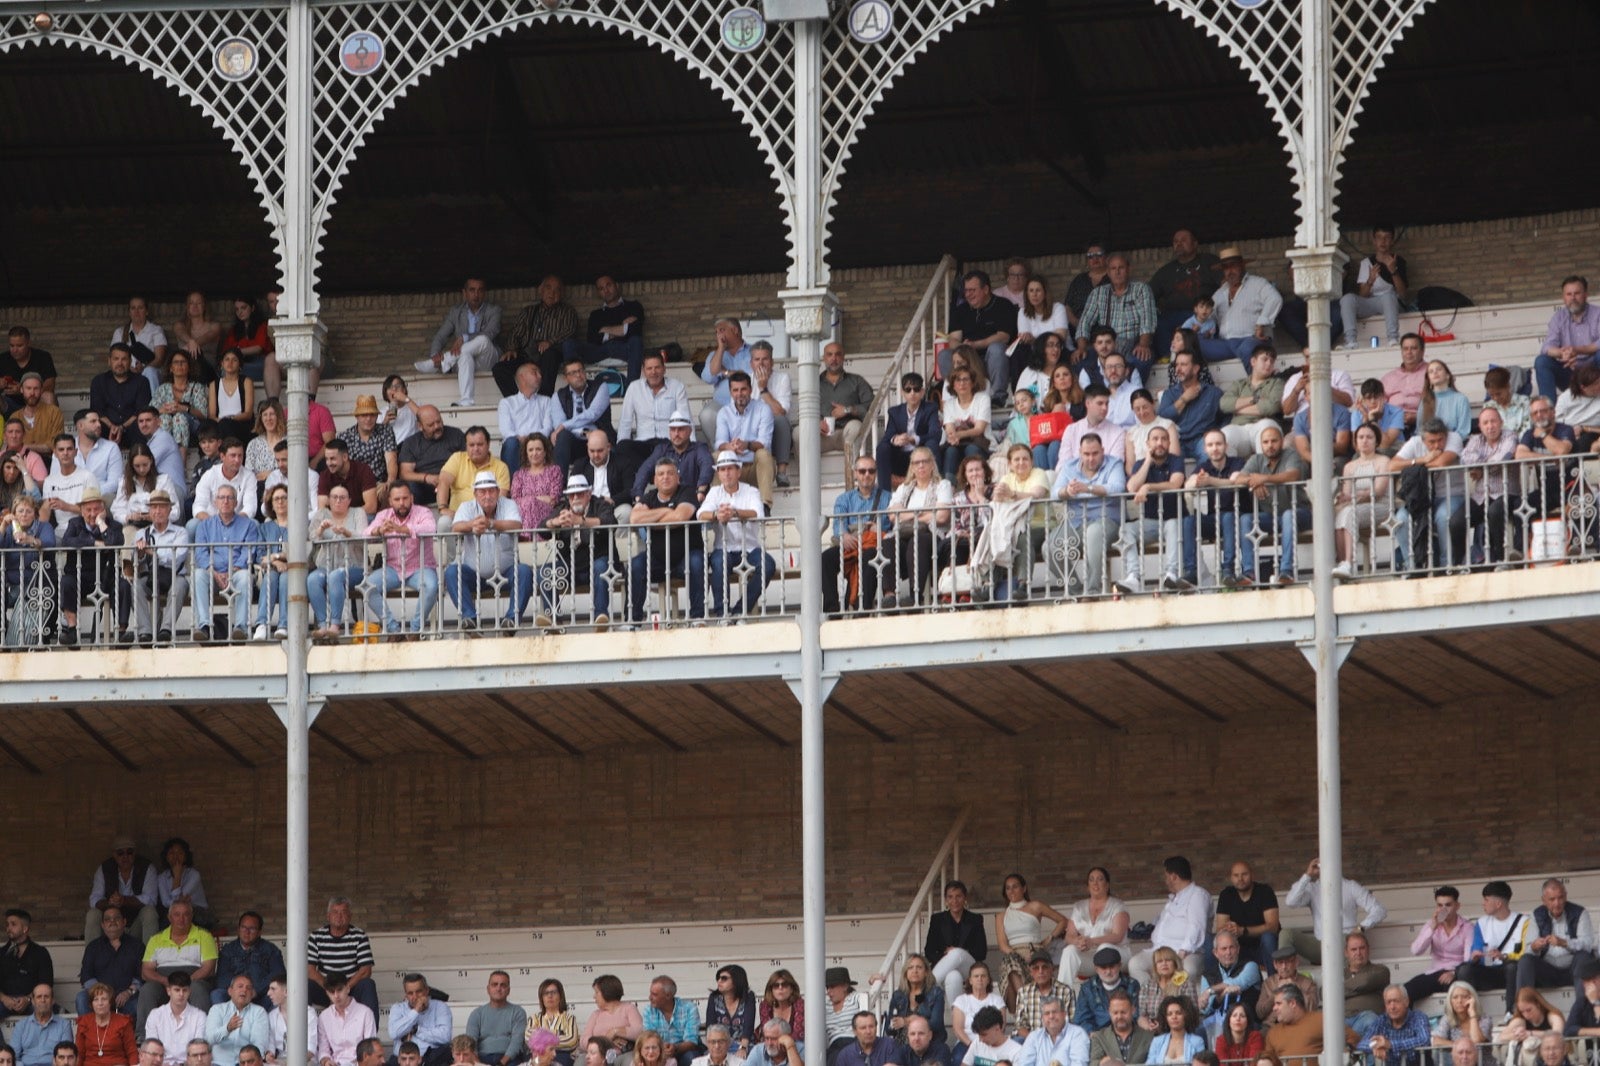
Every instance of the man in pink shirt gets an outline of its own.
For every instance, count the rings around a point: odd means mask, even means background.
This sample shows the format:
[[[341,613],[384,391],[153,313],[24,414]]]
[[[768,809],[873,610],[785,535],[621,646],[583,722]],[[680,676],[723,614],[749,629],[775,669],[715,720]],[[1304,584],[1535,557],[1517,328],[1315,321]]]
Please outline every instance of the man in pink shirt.
[[[367,577],[362,586],[370,617],[380,619],[386,636],[399,637],[402,623],[390,613],[385,597],[392,590],[403,588],[418,594],[418,609],[410,624],[409,639],[416,639],[439,597],[439,582],[432,536],[437,528],[432,509],[415,506],[409,482],[398,481],[391,485],[388,508],[378,513],[367,529],[367,536],[384,536],[385,566]]]
[[[325,980],[324,989],[330,998],[331,1006],[322,1012],[317,1021],[317,1066],[356,1066],[358,1059],[358,1044],[376,1035],[375,1020],[372,1013],[365,1005],[352,1001],[346,977],[333,975]]]
[[[1382,380],[1389,402],[1404,410],[1407,435],[1415,432],[1417,413],[1426,379],[1426,365],[1423,339],[1415,333],[1407,333],[1401,339],[1401,365],[1383,376]]]
[[[1432,955],[1428,971],[1415,976],[1404,984],[1413,1005],[1430,995],[1445,991],[1455,979],[1456,968],[1467,959],[1473,940],[1473,923],[1460,917],[1459,891],[1452,885],[1438,887],[1434,893],[1436,912],[1421,928],[1410,946],[1411,954],[1420,956],[1426,951]]]

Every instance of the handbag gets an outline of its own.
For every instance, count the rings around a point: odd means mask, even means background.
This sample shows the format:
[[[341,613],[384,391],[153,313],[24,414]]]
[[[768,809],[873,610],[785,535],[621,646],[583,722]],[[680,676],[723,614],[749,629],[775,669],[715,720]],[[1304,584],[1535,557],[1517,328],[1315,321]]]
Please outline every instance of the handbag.
[[[1071,420],[1070,414],[1065,410],[1029,415],[1029,443],[1033,446],[1050,443],[1060,439]]]

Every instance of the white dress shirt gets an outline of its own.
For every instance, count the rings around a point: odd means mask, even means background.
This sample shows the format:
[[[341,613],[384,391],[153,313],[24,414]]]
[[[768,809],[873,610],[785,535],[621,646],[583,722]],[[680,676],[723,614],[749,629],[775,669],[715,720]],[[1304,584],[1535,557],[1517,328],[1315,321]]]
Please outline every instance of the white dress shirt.
[[[1342,932],[1347,935],[1359,926],[1366,928],[1381,924],[1387,917],[1387,910],[1366,887],[1345,877],[1342,887]],[[1308,906],[1312,915],[1314,933],[1320,941],[1322,933],[1320,880],[1314,880],[1308,875],[1302,875],[1288,892],[1285,902],[1290,907]],[[1357,922],[1358,911],[1366,913],[1363,921]]]

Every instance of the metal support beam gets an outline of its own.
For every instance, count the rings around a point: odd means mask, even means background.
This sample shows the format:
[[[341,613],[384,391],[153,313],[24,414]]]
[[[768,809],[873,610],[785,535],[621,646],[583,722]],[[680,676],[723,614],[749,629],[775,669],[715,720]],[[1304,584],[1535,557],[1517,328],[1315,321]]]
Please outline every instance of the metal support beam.
[[[484,694],[487,700],[500,708],[568,754],[575,757],[582,755],[581,750],[526,712],[514,705],[500,693],[490,692]]]
[[[436,724],[427,720],[410,708],[400,699],[391,698],[383,701],[394,711],[432,736],[441,743],[470,761],[480,761],[482,756],[457,738]]]
[[[709,702],[780,748],[791,747],[788,741],[757,721],[726,698],[703,684],[692,684],[691,688]]]
[[[310,734],[323,740],[357,764],[363,766],[371,765],[371,761],[326,729],[319,728],[313,725],[309,730]],[[318,698],[315,702],[320,705],[322,701]]]
[[[909,679],[934,693],[946,702],[968,714],[975,719],[1006,736],[1017,736],[1016,730],[1000,722],[983,710],[918,672],[913,671],[906,675]]]
[[[835,696],[827,699],[826,706],[831,708],[847,720],[883,743],[891,744],[896,742],[896,738],[891,734],[881,729],[873,724],[858,712]]]
[[[640,717],[603,689],[593,688],[587,690],[589,694],[612,709],[617,714],[677,753],[686,753],[688,749],[655,726]]]
[[[1113,732],[1126,733],[1126,727],[1107,717],[1056,685],[1037,675],[1031,668],[1013,664],[1011,671],[1096,723]]]
[[[1223,651],[1217,655],[1236,669],[1283,696],[1309,710],[1315,710],[1315,702],[1258,667],[1243,656],[1235,653]]]
[[[1436,710],[1442,706],[1441,702],[1404,683],[1362,659],[1349,659],[1352,668],[1364,673],[1400,692],[1421,705],[1431,710]]]
[[[1134,665],[1126,659],[1121,657],[1110,660],[1115,664],[1147,684],[1216,723],[1225,723],[1228,719],[1176,686],[1168,683],[1152,673]]]
[[[91,726],[87,722],[76,710],[69,709],[65,711],[66,716],[96,744],[127,770],[131,772],[139,772],[139,766],[135,764],[102,734]]]
[[[1422,637],[1423,641],[1457,660],[1493,677],[1502,682],[1511,684],[1536,697],[1547,700],[1555,698],[1553,694],[1522,675],[1521,671],[1507,671],[1484,662],[1480,659],[1450,644],[1438,636],[1429,634]]]
[[[252,770],[256,769],[256,764],[245,756],[208,726],[196,715],[183,706],[169,703],[169,709],[184,721],[191,731],[205,737],[243,768]]]

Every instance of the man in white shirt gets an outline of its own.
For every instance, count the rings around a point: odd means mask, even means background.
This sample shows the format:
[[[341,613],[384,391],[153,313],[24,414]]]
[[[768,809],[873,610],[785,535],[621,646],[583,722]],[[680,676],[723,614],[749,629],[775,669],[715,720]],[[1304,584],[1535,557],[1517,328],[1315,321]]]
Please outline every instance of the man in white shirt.
[[[1152,954],[1156,948],[1167,947],[1177,952],[1189,980],[1198,982],[1202,969],[1205,936],[1211,924],[1212,901],[1208,892],[1193,881],[1191,864],[1184,856],[1170,856],[1163,863],[1168,899],[1155,925],[1151,938],[1151,947],[1133,956],[1130,962],[1130,972],[1143,985],[1153,980]]]
[[[272,978],[268,987],[268,996],[274,1007],[268,1014],[268,1046],[263,1049],[266,1062],[275,1066],[300,1066],[293,1056],[286,1055],[287,1035],[287,1020],[282,1011],[288,998],[287,979],[281,976]],[[315,1058],[318,1035],[318,1018],[316,1010],[308,1003],[306,1007],[306,1062]]]
[[[39,518],[54,522],[58,538],[65,530],[66,526],[79,511],[78,503],[86,487],[97,480],[91,471],[77,463],[78,453],[76,440],[72,435],[64,433],[56,437],[53,448],[54,456],[51,471],[43,484],[43,501],[39,510]]]
[[[728,1027],[720,1024],[707,1025],[704,1038],[707,1054],[695,1057],[690,1066],[743,1066],[746,1060],[740,1056],[730,1053],[731,1037]]]
[[[1408,295],[1405,259],[1394,252],[1395,232],[1391,226],[1381,225],[1373,230],[1373,254],[1360,259],[1357,277],[1357,291],[1344,293],[1340,300],[1340,316],[1344,329],[1344,347],[1348,350],[1357,348],[1359,316],[1380,313],[1384,316],[1388,346],[1400,344],[1399,322],[1400,300]]]
[[[689,399],[685,386],[677,379],[667,377],[665,358],[657,351],[644,356],[640,378],[630,383],[625,391],[618,426],[618,449],[628,451],[631,462],[636,465],[668,439],[668,424],[674,413],[689,410]]]
[[[257,511],[258,483],[255,473],[243,467],[245,446],[235,438],[228,438],[221,443],[221,462],[209,469],[200,479],[195,489],[191,510],[192,516],[186,527],[192,537],[200,522],[216,513],[215,493],[225,484],[234,488],[236,495],[236,513],[252,517]]]
[[[323,1011],[317,1022],[317,1049],[315,1054],[318,1066],[354,1066],[357,1060],[357,1049],[361,1042],[376,1035],[375,1018],[368,1007],[352,1000],[346,979],[342,975],[328,978],[325,986],[331,1005]]]
[[[767,404],[771,412],[773,422],[772,451],[776,467],[776,483],[778,487],[789,487],[788,466],[792,456],[793,421],[794,409],[790,376],[786,371],[774,369],[773,348],[769,341],[762,340],[751,344],[751,375],[755,400]]]
[[[163,1066],[183,1066],[186,1061],[186,1048],[190,1040],[204,1040],[207,1017],[206,1013],[190,1003],[191,980],[189,974],[179,971],[167,976],[168,1005],[151,1011],[145,1023],[146,1036],[160,1041],[163,1046]]]
[[[77,434],[77,464],[93,473],[104,497],[114,499],[123,481],[123,459],[121,450],[116,443],[103,437],[103,426],[99,414],[92,410],[84,409],[75,414],[75,427]]]
[[[758,490],[740,482],[742,463],[732,450],[719,453],[716,462],[717,482],[711,487],[699,510],[700,520],[711,524],[714,547],[710,559],[711,586],[714,617],[725,617],[725,609],[735,616],[752,612],[767,583],[775,574],[775,561],[761,550],[761,498]],[[748,568],[739,603],[729,606],[729,581],[737,583],[740,568]]]
[[[773,436],[773,418],[769,406],[754,401],[752,379],[746,371],[737,370],[728,375],[729,402],[719,409],[716,417],[715,450],[719,455],[727,450],[733,452],[743,467],[743,481],[757,485],[762,502],[770,512],[774,491],[776,469],[771,449]]]
[[[1534,925],[1526,914],[1510,911],[1511,889],[1508,882],[1497,880],[1486,884],[1482,891],[1483,916],[1476,921],[1471,948],[1467,960],[1457,967],[1456,979],[1470,984],[1479,991],[1493,991],[1504,988],[1507,1003],[1515,1003],[1518,964],[1533,936]]]
[[[525,363],[517,369],[515,378],[517,390],[502,400],[498,407],[498,426],[502,441],[500,459],[513,471],[523,465],[521,448],[526,437],[534,433],[541,433],[548,439],[553,434],[556,423],[554,403],[550,396],[540,394],[541,372],[537,364]],[[552,454],[546,457],[547,462],[553,462],[556,457]]]
[[[1313,859],[1302,876],[1290,889],[1284,901],[1288,907],[1309,907],[1312,915],[1314,939],[1308,940],[1303,929],[1298,930],[1284,929],[1280,942],[1295,948],[1302,959],[1314,966],[1320,965],[1322,960],[1321,943],[1323,935],[1320,890],[1320,859]],[[1384,921],[1388,913],[1383,904],[1365,887],[1352,879],[1344,878],[1342,883],[1341,934],[1346,935],[1354,931],[1367,929]]]
[[[1534,924],[1533,937],[1519,962],[1517,984],[1518,989],[1532,987],[1563,987],[1570,983],[1581,993],[1581,982],[1575,981],[1575,975],[1594,955],[1597,943],[1590,910],[1568,900],[1565,882],[1558,878],[1549,878],[1542,885],[1541,905],[1531,915]]]
[[[1226,247],[1219,253],[1224,282],[1215,292],[1213,298],[1218,329],[1218,337],[1200,339],[1202,353],[1208,362],[1238,358],[1248,374],[1251,353],[1257,341],[1271,341],[1275,321],[1283,305],[1282,296],[1272,284],[1262,277],[1247,272],[1248,261],[1238,247]]]

